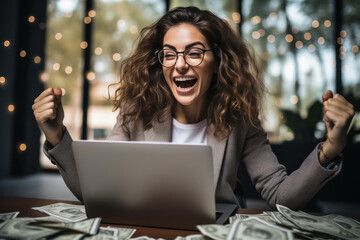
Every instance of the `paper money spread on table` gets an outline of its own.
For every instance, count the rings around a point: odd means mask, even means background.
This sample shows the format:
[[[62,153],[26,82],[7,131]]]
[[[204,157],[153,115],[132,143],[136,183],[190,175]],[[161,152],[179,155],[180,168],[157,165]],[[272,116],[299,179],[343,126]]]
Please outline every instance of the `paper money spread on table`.
[[[294,211],[284,206],[277,205],[277,211],[270,211],[259,214],[237,214],[229,218],[229,224],[223,225],[213,224],[196,226],[202,234],[196,234],[185,236],[178,236],[174,240],[228,240],[277,239],[281,240],[296,239],[360,239],[360,222],[348,217],[333,214],[321,216],[317,216],[299,211]],[[0,239],[54,239],[58,240],[77,239],[89,239],[93,240],[102,239],[106,239],[110,240],[117,239],[154,240],[154,238],[143,236],[131,238],[136,230],[131,228],[103,227],[100,226],[101,219],[97,218],[87,219],[84,206],[62,203],[58,203],[40,207],[34,207],[33,209],[47,214],[49,217],[31,218],[17,218],[18,212],[4,213],[0,213]]]

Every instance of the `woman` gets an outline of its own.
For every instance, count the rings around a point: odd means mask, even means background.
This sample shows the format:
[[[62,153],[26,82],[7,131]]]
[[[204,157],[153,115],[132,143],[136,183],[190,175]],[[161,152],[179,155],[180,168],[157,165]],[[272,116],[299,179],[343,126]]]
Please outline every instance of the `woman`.
[[[347,129],[354,114],[353,106],[342,97],[329,91],[323,95],[325,114],[324,119],[327,130],[327,140],[319,145],[312,151],[298,170],[288,175],[284,166],[279,164],[271,149],[265,133],[258,118],[261,112],[262,100],[265,90],[261,75],[256,65],[254,56],[245,42],[234,33],[225,21],[206,11],[202,11],[194,7],[180,7],[170,11],[153,24],[142,30],[136,49],[120,66],[120,83],[116,91],[114,105],[119,111],[117,122],[107,139],[114,140],[141,141],[163,141],[195,143],[206,143],[213,147],[214,180],[216,184],[216,201],[240,204],[234,194],[238,164],[243,161],[256,188],[272,208],[277,204],[285,205],[293,209],[298,209],[305,205],[326,182],[339,173],[341,166],[339,155],[345,145]],[[44,147],[45,153],[58,167],[67,185],[77,198],[81,200],[81,194],[71,148],[72,139],[62,123],[64,115],[61,103],[61,89],[46,89],[34,102],[33,108],[35,117],[47,140]]]

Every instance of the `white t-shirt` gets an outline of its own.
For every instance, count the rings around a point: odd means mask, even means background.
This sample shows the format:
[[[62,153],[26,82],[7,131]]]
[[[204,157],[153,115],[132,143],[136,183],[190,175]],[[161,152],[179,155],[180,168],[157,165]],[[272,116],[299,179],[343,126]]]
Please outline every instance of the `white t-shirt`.
[[[173,129],[172,127],[172,142],[175,143],[186,143],[203,144],[207,144],[206,128],[207,124],[207,120],[205,118],[203,121],[193,124],[183,124],[179,122],[174,118],[172,120]]]

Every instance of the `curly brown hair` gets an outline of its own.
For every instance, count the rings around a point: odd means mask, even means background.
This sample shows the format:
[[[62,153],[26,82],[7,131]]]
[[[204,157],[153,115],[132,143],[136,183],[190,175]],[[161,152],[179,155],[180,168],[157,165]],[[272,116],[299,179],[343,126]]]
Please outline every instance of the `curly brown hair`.
[[[141,30],[137,45],[132,54],[120,63],[120,76],[119,87],[115,90],[114,111],[120,109],[123,127],[133,121],[142,119],[146,128],[150,128],[154,119],[161,121],[173,108],[175,100],[163,76],[162,67],[157,58],[155,51],[162,49],[163,39],[167,31],[172,27],[181,23],[189,23],[197,27],[206,38],[211,48],[215,49],[214,53],[218,68],[217,74],[212,81],[209,91],[210,98],[207,113],[207,123],[215,126],[214,135],[220,138],[229,136],[232,130],[239,125],[242,121],[249,122],[256,127],[260,125],[259,116],[261,110],[265,89],[262,75],[257,66],[253,49],[239,36],[234,32],[225,20],[221,19],[209,11],[199,9],[195,7],[178,7],[169,11],[153,24]]]

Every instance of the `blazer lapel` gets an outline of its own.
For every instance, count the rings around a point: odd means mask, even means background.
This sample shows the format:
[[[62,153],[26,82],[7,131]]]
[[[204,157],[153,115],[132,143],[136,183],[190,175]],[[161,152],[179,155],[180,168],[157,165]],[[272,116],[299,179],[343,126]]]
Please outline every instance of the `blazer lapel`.
[[[214,180],[215,188],[216,188],[223,162],[224,154],[227,142],[227,138],[220,140],[219,140],[213,135],[213,125],[209,128],[212,129],[211,131],[208,131],[207,136],[208,145],[212,147],[213,161]]]
[[[171,142],[172,125],[172,121],[171,114],[168,114],[161,123],[157,121],[153,121],[152,126],[152,127],[144,132],[145,141],[160,142]]]

